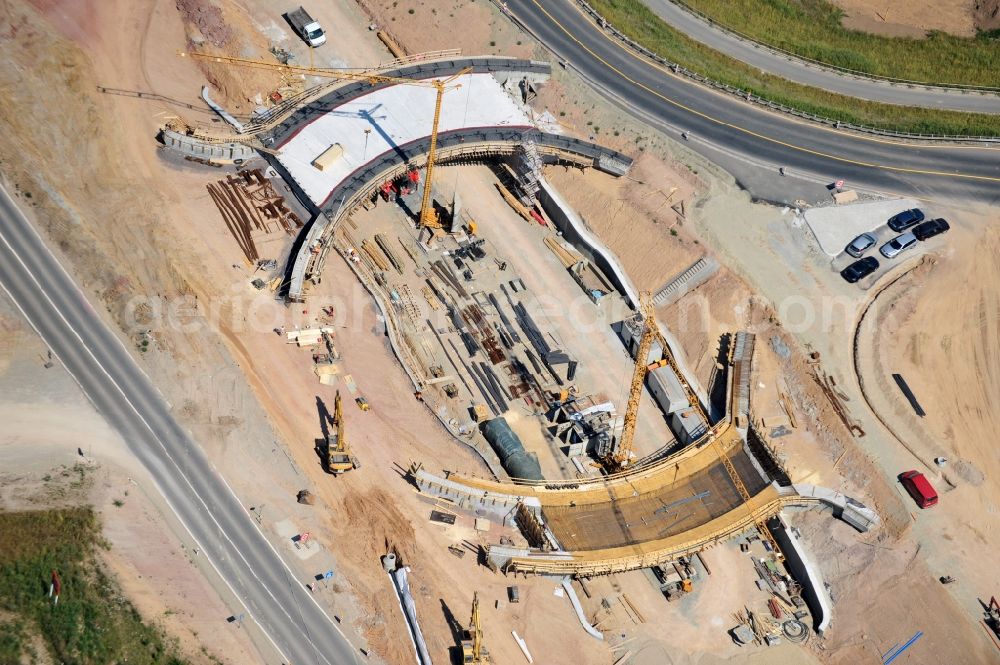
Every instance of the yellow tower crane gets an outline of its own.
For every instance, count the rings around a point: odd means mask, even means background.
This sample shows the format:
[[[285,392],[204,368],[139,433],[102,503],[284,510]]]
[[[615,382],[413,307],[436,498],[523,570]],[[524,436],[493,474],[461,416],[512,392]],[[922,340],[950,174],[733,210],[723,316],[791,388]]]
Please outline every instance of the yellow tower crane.
[[[623,426],[623,431],[617,447],[602,463],[611,472],[623,470],[629,463],[633,452],[638,410],[645,378],[649,368],[648,355],[654,341],[659,343],[664,359],[673,370],[684,388],[691,406],[708,425],[709,421],[697,397],[679,370],[666,342],[656,323],[654,307],[650,292],[640,292],[639,317],[642,328]],[[712,444],[744,504],[749,507],[751,496],[728,455],[721,445],[719,436],[710,434]],[[769,541],[777,558],[784,559],[781,550],[763,520],[755,517],[754,521],[762,537]]]
[[[472,606],[472,612],[469,629],[465,631],[462,643],[463,665],[489,665],[491,662],[488,650],[483,646],[483,635],[479,608],[478,593],[475,591]]]
[[[449,90],[460,88],[462,84],[452,84],[455,80],[472,71],[473,67],[468,67],[444,79],[415,79],[391,76],[371,72],[301,66],[233,56],[213,55],[194,52],[179,52],[180,56],[217,63],[278,72],[286,76],[313,76],[344,80],[367,81],[373,86],[382,83],[390,83],[435,88],[436,94],[435,107],[430,137],[430,146],[425,171],[424,188],[419,220],[420,227],[438,229],[442,226],[432,202],[432,175],[436,159],[438,132],[444,93]],[[277,113],[269,114],[264,122],[250,123],[240,132],[223,135],[212,132],[200,132],[195,129],[189,131],[193,136],[216,142],[246,142],[280,123],[305,102],[309,96],[308,92],[304,95],[296,98],[296,103]],[[273,151],[263,148],[267,153]]]
[[[338,475],[347,471],[357,468],[357,464],[345,437],[344,430],[344,422],[341,397],[338,389],[335,399],[333,422],[335,431],[327,435],[327,470],[334,475]]]

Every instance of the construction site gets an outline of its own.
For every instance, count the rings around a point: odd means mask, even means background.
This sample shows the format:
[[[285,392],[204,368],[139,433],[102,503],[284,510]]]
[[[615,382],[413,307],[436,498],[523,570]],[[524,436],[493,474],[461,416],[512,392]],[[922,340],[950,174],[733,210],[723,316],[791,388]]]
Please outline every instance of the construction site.
[[[488,478],[432,470],[431,460],[414,460],[405,476],[433,508],[430,520],[453,524],[458,513],[474,517],[479,532],[495,521],[505,533],[480,551],[487,567],[497,572],[556,575],[578,580],[646,569],[667,601],[693,591],[694,561],[707,548],[752,531],[763,545],[757,572],[774,592],[768,622],[748,612],[732,636],[739,643],[797,641],[825,630],[833,608],[804,550],[777,517],[784,509],[826,508],[863,533],[879,523],[876,513],[837,491],[792,483],[750,422],[754,334],[731,330],[728,357],[714,377],[717,404],[681,364],[656,321],[656,309],[708,279],[716,267],[701,259],[653,292],[638,292],[616,256],[591,234],[577,213],[544,177],[544,168],[596,169],[609,178],[628,176],[632,159],[593,142],[565,138],[552,118],[539,123],[529,104],[552,71],[545,62],[431,52],[374,72],[355,73],[188,53],[214,63],[329,79],[243,124],[216,108],[233,127],[230,134],[173,124],[163,128],[163,144],[180,155],[221,162],[236,159],[237,151],[254,147],[270,164],[269,175],[282,178],[312,218],[305,228],[267,186],[259,168],[209,188],[244,256],[269,275],[254,282],[290,302],[314,307],[327,263],[343,260],[375,301],[391,347],[412,382],[414,398],[433,414],[455,443],[471,448],[490,471]],[[299,347],[314,348],[314,371],[321,385],[345,388],[364,412],[372,407],[351,375],[341,375],[334,327],[322,326],[281,332]],[[331,425],[318,447],[326,470],[334,475],[356,470],[363,453],[349,446],[339,389]],[[269,232],[269,218],[290,234],[301,228],[284,266],[262,261],[252,238]],[[431,663],[405,576],[399,578],[395,551],[384,562],[395,583],[420,662]],[[448,165],[487,164],[474,186]],[[222,194],[228,187],[244,191],[242,201],[265,200],[233,211]],[[464,648],[466,662],[489,663],[479,648]],[[593,632],[571,585],[566,586],[587,632]],[[476,599],[471,633],[481,637]],[[338,314],[320,301],[327,324]]]
[[[812,346],[798,346],[730,264],[738,263],[703,225],[719,185],[711,169],[654,157],[630,125],[617,126],[614,111],[578,109],[591,102],[565,62],[555,62],[504,19],[502,6],[459,3],[464,20],[489,20],[492,32],[447,44],[446,34],[415,43],[403,8],[349,2],[314,12],[331,40],[318,43],[310,14],[285,15],[259,1],[246,7],[205,1],[155,9],[174,33],[143,44],[179,69],[164,100],[99,83],[94,94],[115,104],[164,103],[167,110],[129,132],[148,141],[148,170],[167,183],[183,218],[167,238],[190,252],[190,281],[149,292],[194,297],[193,319],[207,321],[209,333],[134,324],[130,340],[163,377],[197,366],[169,398],[209,443],[207,451],[275,549],[364,662],[694,664],[703,652],[723,662],[891,662],[918,643],[895,624],[860,645],[839,626],[858,626],[858,578],[879,549],[894,551],[899,568],[873,575],[883,592],[916,553],[900,539],[912,517],[882,480],[872,484],[859,409]],[[286,662],[247,615],[247,631],[232,638],[239,662]],[[685,326],[686,308],[696,297],[709,314],[695,331]],[[939,655],[950,653],[955,639],[922,624]],[[124,303],[130,284],[123,276],[102,294]],[[179,253],[148,251],[171,266]],[[188,622],[185,635],[210,629]]]

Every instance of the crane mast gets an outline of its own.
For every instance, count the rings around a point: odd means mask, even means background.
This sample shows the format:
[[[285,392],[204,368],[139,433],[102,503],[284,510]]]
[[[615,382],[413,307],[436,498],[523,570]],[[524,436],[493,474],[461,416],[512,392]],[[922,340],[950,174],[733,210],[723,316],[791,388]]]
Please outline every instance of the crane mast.
[[[438,132],[444,89],[444,85],[437,81],[437,91],[429,151],[425,171],[425,178],[420,215],[420,226],[433,229],[442,228],[437,212],[433,207],[432,192],[432,175],[435,162]]]
[[[383,83],[432,87],[436,90],[435,105],[421,207],[418,219],[419,226],[439,230],[442,225],[433,206],[432,191],[432,175],[435,164],[439,126],[444,92],[459,88],[461,84],[449,85],[456,79],[473,71],[473,67],[467,67],[444,79],[415,79],[385,75],[372,72],[299,66],[242,57],[204,54],[195,52],[179,52],[180,56],[223,64],[280,72],[286,75],[306,75],[345,80],[368,81],[372,86]],[[258,126],[250,123],[246,131],[227,135],[193,132],[196,137],[215,142],[224,141],[246,142],[250,138],[270,129],[292,111],[288,110]],[[253,144],[255,148],[275,155],[275,151]]]
[[[608,457],[602,461],[609,471],[620,471],[628,465],[634,449],[634,437],[637,421],[638,409],[648,368],[648,355],[654,341],[659,343],[664,357],[684,388],[690,404],[708,424],[708,419],[698,399],[678,368],[664,337],[657,327],[653,302],[650,292],[641,292],[639,300],[639,312],[642,328],[623,426],[623,431],[618,445]],[[711,443],[740,497],[743,504],[750,508],[751,495],[729,456],[720,443],[721,436],[709,433]],[[776,556],[783,561],[783,555],[774,537],[762,520],[754,516],[754,523],[760,533],[771,545]]]

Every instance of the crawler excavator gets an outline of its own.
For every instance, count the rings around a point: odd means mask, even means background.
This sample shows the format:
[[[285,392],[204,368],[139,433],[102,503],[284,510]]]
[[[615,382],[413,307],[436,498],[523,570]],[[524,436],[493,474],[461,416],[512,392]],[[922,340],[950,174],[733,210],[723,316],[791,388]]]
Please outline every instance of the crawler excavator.
[[[336,392],[333,421],[333,431],[326,435],[326,456],[327,472],[338,475],[350,470],[358,468],[357,462],[346,440],[344,433],[344,422],[340,392]]]
[[[470,624],[469,628],[465,631],[461,644],[464,665],[489,665],[491,662],[488,651],[483,644],[483,636],[479,609],[478,592],[474,594]]]

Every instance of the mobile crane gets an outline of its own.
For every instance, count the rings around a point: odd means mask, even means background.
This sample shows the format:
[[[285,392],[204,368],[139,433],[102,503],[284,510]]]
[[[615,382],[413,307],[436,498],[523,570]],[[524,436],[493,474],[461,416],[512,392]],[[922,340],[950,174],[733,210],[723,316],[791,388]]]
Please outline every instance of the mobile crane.
[[[193,52],[180,52],[179,56],[218,63],[279,72],[286,76],[314,76],[345,80],[367,81],[373,86],[382,83],[390,83],[434,88],[437,92],[430,138],[430,147],[427,160],[422,203],[418,220],[420,228],[441,229],[442,225],[432,201],[432,177],[436,159],[438,133],[443,97],[446,91],[459,88],[462,84],[452,84],[455,80],[471,72],[473,67],[468,67],[448,77],[441,79],[414,79],[384,75],[373,72],[363,72],[339,69],[308,67],[233,56],[215,55]],[[295,105],[284,108],[278,113],[270,114],[262,121],[247,123],[241,132],[224,135],[186,127],[187,133],[196,138],[216,142],[246,142],[258,148],[259,139],[255,141],[260,134],[273,128],[294,111],[307,97],[302,97]],[[269,149],[261,147],[266,152],[274,152]]]

